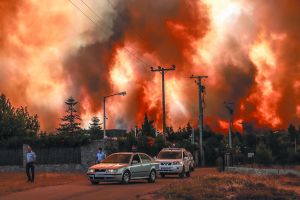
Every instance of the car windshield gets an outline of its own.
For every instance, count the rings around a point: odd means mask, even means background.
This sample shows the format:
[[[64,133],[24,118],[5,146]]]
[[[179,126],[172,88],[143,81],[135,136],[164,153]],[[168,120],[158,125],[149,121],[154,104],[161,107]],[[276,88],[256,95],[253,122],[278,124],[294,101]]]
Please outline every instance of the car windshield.
[[[182,155],[181,151],[163,151],[159,153],[158,156],[159,159],[181,159],[182,157]]]
[[[130,161],[132,154],[113,154],[109,156],[106,159],[101,162],[102,163],[117,163],[128,164]]]

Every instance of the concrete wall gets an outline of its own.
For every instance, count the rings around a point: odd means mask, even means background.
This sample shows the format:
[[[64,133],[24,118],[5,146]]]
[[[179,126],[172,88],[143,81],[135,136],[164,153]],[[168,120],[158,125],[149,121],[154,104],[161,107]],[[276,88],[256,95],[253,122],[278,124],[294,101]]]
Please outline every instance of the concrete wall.
[[[81,164],[86,168],[88,168],[88,166],[95,164],[96,158],[96,154],[98,150],[99,147],[103,147],[102,148],[106,154],[107,155],[118,151],[118,143],[117,141],[109,140],[100,140],[98,141],[94,141],[89,144],[90,145],[82,146],[81,149]]]
[[[226,167],[225,170],[231,172],[245,173],[249,174],[266,175],[293,175],[300,176],[300,172],[299,170],[285,169],[265,169],[255,168],[237,167]]]
[[[35,171],[38,172],[85,172],[86,170],[86,169],[83,165],[79,164],[52,164],[50,165],[35,165]],[[13,165],[15,166],[1,166],[0,168],[0,172],[25,172],[25,167],[21,166],[17,166]]]
[[[118,146],[119,146],[117,141],[109,140],[100,140],[98,141],[93,141],[89,144],[81,147],[81,163],[79,164],[62,164],[40,165],[36,165],[36,171],[53,172],[83,172],[87,170],[89,166],[95,164],[96,158],[96,154],[98,150],[99,146],[100,148],[101,146],[107,155],[118,151]],[[25,171],[27,147],[28,145],[24,144],[23,147],[23,166],[0,166],[0,172],[18,172]]]

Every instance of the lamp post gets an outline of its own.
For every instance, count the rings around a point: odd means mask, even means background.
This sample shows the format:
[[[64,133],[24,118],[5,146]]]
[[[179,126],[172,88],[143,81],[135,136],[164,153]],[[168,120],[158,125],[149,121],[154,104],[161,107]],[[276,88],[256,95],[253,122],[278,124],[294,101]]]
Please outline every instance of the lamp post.
[[[121,96],[125,96],[126,94],[126,92],[124,91],[122,92],[121,92],[114,94],[106,96],[103,97],[103,123],[104,129],[103,134],[104,132],[104,138],[107,138],[106,133],[106,118],[107,120],[106,113],[106,104],[105,106],[106,102],[106,99],[110,97],[119,95]]]

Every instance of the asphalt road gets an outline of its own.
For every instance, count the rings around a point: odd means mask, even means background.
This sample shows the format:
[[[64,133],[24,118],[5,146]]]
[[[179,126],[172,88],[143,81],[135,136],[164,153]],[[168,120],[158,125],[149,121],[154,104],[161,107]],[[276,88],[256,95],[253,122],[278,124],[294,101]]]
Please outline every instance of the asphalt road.
[[[132,182],[127,185],[123,185],[116,183],[101,183],[98,185],[91,185],[87,179],[83,178],[77,182],[69,184],[56,186],[42,187],[30,190],[9,194],[9,195],[0,197],[1,200],[18,200],[31,199],[64,200],[68,199],[77,200],[81,199],[88,200],[96,199],[107,200],[117,200],[152,199],[150,195],[159,190],[163,187],[169,184],[182,181],[178,176],[171,176],[164,178],[158,178],[155,183],[149,183],[146,181],[138,181]],[[200,176],[213,169],[198,169],[192,173],[192,176]]]

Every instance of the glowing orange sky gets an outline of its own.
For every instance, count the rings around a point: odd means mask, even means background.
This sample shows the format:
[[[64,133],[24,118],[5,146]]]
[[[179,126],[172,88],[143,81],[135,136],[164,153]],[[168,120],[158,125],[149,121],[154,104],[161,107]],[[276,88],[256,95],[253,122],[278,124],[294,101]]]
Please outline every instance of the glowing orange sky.
[[[300,1],[296,0],[285,1],[207,0],[198,1],[186,0],[141,1],[135,0],[111,0],[112,6],[106,1],[84,0],[85,5],[81,0],[72,0],[90,19],[86,17],[73,5],[68,1],[54,0],[12,0],[0,2],[0,93],[4,93],[17,106],[27,106],[30,112],[38,114],[43,130],[55,130],[64,111],[64,100],[69,96],[74,96],[80,103],[80,113],[83,120],[83,126],[87,127],[92,115],[102,116],[102,96],[125,90],[129,95],[113,97],[107,101],[108,127],[129,128],[141,123],[146,112],[154,119],[157,127],[161,129],[161,77],[159,73],[151,73],[149,67],[158,65],[167,66],[176,65],[176,71],[166,74],[167,124],[177,128],[184,125],[189,121],[193,124],[197,124],[198,106],[197,84],[187,78],[192,74],[201,74],[210,76],[205,82],[207,92],[205,98],[205,111],[206,121],[212,128],[225,129],[228,116],[223,101],[235,101],[235,123],[237,127],[240,121],[255,121],[256,125],[277,128],[287,127],[290,122],[299,124],[300,114],[300,28]],[[91,23],[90,18],[98,24]],[[85,4],[94,10],[91,11]]]

